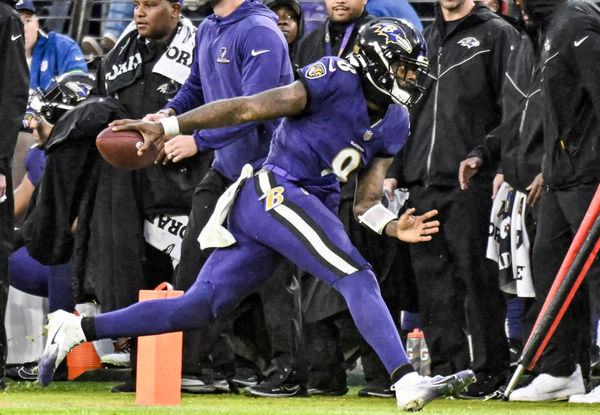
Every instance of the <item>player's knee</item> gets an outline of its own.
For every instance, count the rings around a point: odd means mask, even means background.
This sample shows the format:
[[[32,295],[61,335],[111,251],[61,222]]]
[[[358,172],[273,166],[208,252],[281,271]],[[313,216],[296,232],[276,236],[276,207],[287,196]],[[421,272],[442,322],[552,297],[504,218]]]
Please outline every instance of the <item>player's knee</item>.
[[[355,300],[359,299],[356,297],[380,296],[380,291],[379,286],[375,275],[369,267],[368,269],[364,269],[344,277],[337,281],[333,286],[336,290],[342,294],[347,301],[351,297]]]

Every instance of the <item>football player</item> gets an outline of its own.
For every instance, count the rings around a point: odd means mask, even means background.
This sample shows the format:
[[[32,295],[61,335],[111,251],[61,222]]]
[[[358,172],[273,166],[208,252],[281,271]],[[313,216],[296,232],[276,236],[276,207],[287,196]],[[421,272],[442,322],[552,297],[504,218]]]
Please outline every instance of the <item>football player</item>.
[[[64,74],[51,80],[46,91],[39,88],[30,96],[28,108],[25,115],[26,124],[32,129],[37,145],[30,148],[25,157],[26,172],[14,193],[14,210],[16,218],[22,218],[34,196],[35,190],[41,180],[46,165],[45,150],[48,140],[57,125],[57,132],[65,131],[65,125],[69,125],[73,118],[63,117],[65,113],[85,100],[95,85],[95,77],[86,73],[77,72]],[[74,307],[71,292],[71,261],[58,265],[44,265],[32,257],[26,247],[22,246],[23,242],[22,238],[17,238],[16,250],[11,254],[9,261],[9,271],[10,285],[28,294],[48,298],[49,310],[54,311],[60,309],[72,311]],[[8,369],[6,375],[16,380],[35,380],[37,373],[37,362],[31,362]],[[17,235],[22,236],[18,230]]]
[[[174,299],[145,302],[91,318],[83,318],[60,311],[50,315],[48,341],[39,366],[39,383],[50,384],[53,370],[72,347],[81,342],[99,338],[154,334],[203,327],[227,312],[268,277],[283,256],[332,286],[344,296],[359,331],[377,352],[392,378],[399,410],[418,410],[426,403],[441,396],[460,391],[472,381],[472,372],[465,371],[446,377],[422,377],[414,371],[404,350],[397,330],[382,298],[371,267],[352,244],[335,214],[339,197],[338,181],[344,181],[352,171],[362,167],[356,194],[355,212],[359,221],[375,231],[409,242],[427,242],[438,229],[435,209],[417,217],[414,209],[407,209],[399,219],[381,204],[384,175],[393,155],[403,146],[409,131],[407,108],[419,98],[423,89],[421,84],[428,70],[426,46],[421,33],[408,23],[399,19],[385,18],[375,20],[361,31],[354,51],[346,59],[325,57],[299,71],[300,81],[252,96],[216,101],[181,115],[163,118],[158,123],[121,120],[112,124],[115,130],[136,129],[144,135],[145,142],[140,153],[153,144],[162,148],[164,139],[183,132],[287,116],[274,134],[269,155],[262,169],[254,174],[250,165],[245,166],[239,180],[224,193],[199,239],[202,247],[217,247],[201,271],[194,285],[182,296]],[[227,230],[220,226],[228,212]]]

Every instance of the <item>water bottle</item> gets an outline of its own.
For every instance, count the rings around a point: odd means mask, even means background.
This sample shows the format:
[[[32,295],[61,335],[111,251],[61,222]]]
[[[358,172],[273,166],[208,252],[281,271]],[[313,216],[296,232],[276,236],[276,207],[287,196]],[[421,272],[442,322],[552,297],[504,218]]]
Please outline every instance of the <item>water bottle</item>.
[[[407,343],[406,348],[407,354],[415,371],[420,373],[421,361],[421,340],[423,337],[423,333],[417,328],[411,332],[407,334]]]
[[[431,361],[427,345],[423,333],[421,333],[420,340],[420,362],[419,373],[423,376],[429,376],[431,372],[430,369]]]

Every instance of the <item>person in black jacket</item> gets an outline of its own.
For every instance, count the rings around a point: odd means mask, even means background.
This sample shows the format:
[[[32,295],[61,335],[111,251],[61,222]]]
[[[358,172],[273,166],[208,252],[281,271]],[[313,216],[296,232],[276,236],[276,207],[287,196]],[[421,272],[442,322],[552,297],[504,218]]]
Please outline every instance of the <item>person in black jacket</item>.
[[[492,238],[488,239],[488,257],[498,262],[500,287],[506,293],[514,295],[508,302],[508,334],[512,360],[519,357],[522,347],[522,338],[528,334],[522,331],[522,318],[524,309],[530,305],[535,292],[532,281],[530,260],[532,243],[534,239],[537,216],[537,205],[540,199],[543,181],[541,173],[541,163],[543,152],[543,134],[542,121],[543,101],[541,95],[541,72],[540,57],[541,49],[539,27],[531,20],[522,18],[514,22],[520,34],[520,40],[511,52],[507,64],[502,99],[502,123],[488,134],[484,143],[469,153],[469,157],[459,164],[459,181],[462,189],[467,189],[470,180],[484,164],[499,162],[498,172],[494,181],[494,203],[490,217],[491,226],[495,226]],[[518,229],[524,223],[524,233],[505,232],[499,228],[508,221]]]
[[[392,199],[392,189],[405,186],[411,192],[406,205],[420,209],[439,209],[442,236],[427,246],[410,248],[413,269],[416,276],[421,324],[430,353],[432,374],[446,374],[469,366],[475,371],[478,381],[464,395],[479,396],[493,391],[504,382],[509,366],[509,351],[504,330],[505,303],[497,281],[497,266],[485,257],[493,181],[496,166],[492,163],[483,167],[471,181],[468,190],[461,191],[457,177],[458,165],[502,121],[501,94],[507,60],[511,47],[518,42],[518,32],[508,23],[488,9],[484,4],[470,0],[440,0],[435,12],[435,20],[424,32],[428,45],[431,68],[429,75],[430,84],[422,100],[411,109],[411,136],[407,144],[396,157],[386,181],[386,191]],[[465,327],[470,332],[474,359],[471,361]]]
[[[302,67],[324,56],[339,56],[343,57],[352,51],[357,35],[359,29],[368,21],[374,18],[365,11],[366,0],[326,0],[325,3],[329,16],[322,25],[318,27],[313,31],[302,38],[297,46],[293,62],[300,67]]]
[[[304,23],[304,17],[302,9],[298,0],[265,0],[264,4],[277,14],[279,19],[278,26],[282,32],[288,44],[290,58],[294,64],[293,58],[294,58],[300,40],[304,35],[305,24]]]
[[[600,79],[597,73],[597,65],[600,58],[600,9],[596,3],[584,0],[527,0],[524,5],[528,15],[539,22],[545,35],[542,41],[541,62],[543,74],[542,88],[543,106],[544,155],[542,165],[544,186],[539,205],[539,218],[532,259],[536,296],[534,304],[525,316],[524,323],[530,330],[537,317],[574,236],[586,212],[600,181]],[[515,390],[510,396],[510,400],[523,401],[559,400],[569,398],[570,402],[587,403],[600,402],[600,388],[596,388],[587,395],[583,395],[590,364],[590,311],[588,284],[598,284],[600,269],[596,261],[592,266],[535,367],[537,375],[528,386]]]
[[[29,79],[29,72],[25,56],[25,50],[23,25],[18,14],[13,8],[15,1],[0,0],[0,111],[2,115],[0,119],[0,269],[0,389],[4,389],[5,385],[2,379],[7,352],[7,342],[4,321],[7,302],[9,281],[8,270],[8,260],[13,247],[14,204],[11,174],[12,159],[15,145],[27,103]]]
[[[193,58],[196,30],[191,21],[181,14],[181,0],[160,0],[156,5],[141,3],[136,5],[133,22],[128,25],[114,48],[104,57],[98,70],[98,83],[100,95],[116,97],[127,110],[132,118],[139,118],[159,110],[172,100],[188,77]],[[162,214],[181,216],[187,215],[191,206],[194,189],[208,169],[212,158],[212,151],[206,151],[176,163],[156,163],[138,172],[126,174],[131,176],[135,184],[135,194],[131,201],[148,219]],[[150,241],[144,244],[142,239],[142,249],[132,255],[137,261],[132,261],[124,253],[118,256],[118,261],[126,260],[142,267],[136,269],[138,280],[119,295],[129,294],[134,303],[139,289],[145,288],[152,289],[159,281],[172,281],[173,270],[169,256],[160,250]],[[183,356],[182,392],[195,392],[213,391],[215,387],[197,377],[200,371],[199,358],[208,352],[200,344],[192,348],[185,344]],[[115,388],[114,391],[135,392],[134,375],[128,382]],[[103,226],[110,224],[110,216],[100,211]],[[148,227],[148,220],[140,217],[140,225]],[[110,174],[116,176],[124,174],[113,168]],[[90,276],[97,273],[97,269],[91,269]],[[113,273],[114,277],[123,278],[119,273]],[[131,349],[135,357],[135,341]],[[179,289],[186,289],[189,287],[175,287]]]

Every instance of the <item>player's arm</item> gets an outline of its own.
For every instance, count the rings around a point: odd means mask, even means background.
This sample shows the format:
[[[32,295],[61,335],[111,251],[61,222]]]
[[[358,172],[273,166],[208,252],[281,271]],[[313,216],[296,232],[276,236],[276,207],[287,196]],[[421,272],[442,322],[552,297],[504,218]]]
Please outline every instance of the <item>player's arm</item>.
[[[25,174],[21,182],[17,188],[13,191],[14,199],[14,210],[15,218],[19,219],[25,212],[34,192],[35,187],[29,178],[27,174]]]
[[[258,94],[215,101],[199,107],[178,116],[162,118],[159,123],[128,120],[119,120],[110,124],[114,131],[127,130],[138,130],[144,137],[144,145],[140,148],[140,152],[148,148],[155,142],[161,149],[163,138],[168,138],[183,132],[191,133],[195,130],[217,128],[242,124],[247,122],[278,118],[301,113],[308,103],[308,94],[302,82],[296,81],[289,85],[272,89]]]
[[[392,158],[375,158],[359,176],[355,193],[354,210],[355,218],[362,224],[381,234],[385,231],[386,235],[394,237],[406,242],[422,242],[431,240],[431,234],[439,232],[439,222],[434,220],[428,221],[437,214],[437,210],[432,210],[420,216],[414,216],[415,208],[407,209],[399,218],[381,204],[385,175],[392,162]]]

